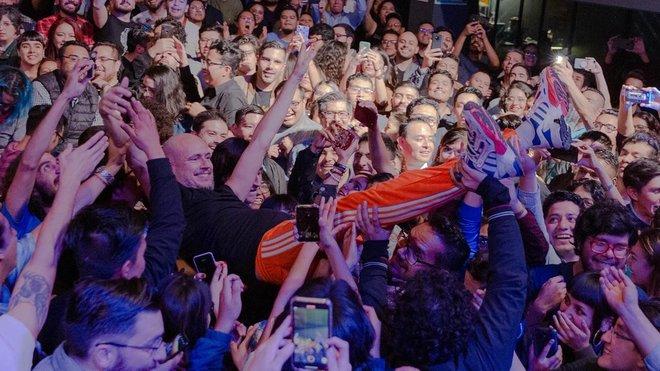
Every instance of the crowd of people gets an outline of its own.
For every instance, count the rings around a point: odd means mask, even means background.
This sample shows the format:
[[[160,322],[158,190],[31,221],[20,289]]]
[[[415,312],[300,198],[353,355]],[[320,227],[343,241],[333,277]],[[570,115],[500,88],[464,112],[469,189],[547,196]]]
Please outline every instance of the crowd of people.
[[[429,21],[409,25],[391,0],[143,0],[58,0],[54,2],[1,0],[0,11],[0,367],[4,370],[272,370],[301,368],[291,357],[299,346],[292,300],[318,298],[332,308],[325,339],[302,361],[327,370],[452,369],[487,370],[660,370],[660,143],[660,91],[654,87],[654,66],[641,37],[604,39],[605,60],[552,54],[534,40],[505,50],[494,42],[491,27],[483,18],[471,16],[460,33]]]

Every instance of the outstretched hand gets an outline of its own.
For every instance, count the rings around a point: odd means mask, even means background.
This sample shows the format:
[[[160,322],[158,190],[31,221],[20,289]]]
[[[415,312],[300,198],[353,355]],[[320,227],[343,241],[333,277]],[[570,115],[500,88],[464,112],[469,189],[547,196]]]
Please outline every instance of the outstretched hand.
[[[62,90],[62,95],[69,99],[73,99],[81,95],[85,90],[91,78],[88,73],[94,68],[94,63],[90,60],[84,60],[80,59],[75,65],[72,70],[68,75],[64,86]]]
[[[120,124],[121,127],[131,139],[139,149],[145,153],[149,159],[162,158],[165,156],[160,143],[160,138],[153,114],[147,109],[136,99],[132,98],[126,109],[131,122],[130,125],[124,122]]]
[[[388,240],[391,232],[381,227],[381,223],[379,217],[378,207],[371,208],[371,214],[370,216],[368,204],[365,200],[363,203],[358,205],[356,217],[356,223],[359,230],[364,234],[367,241],[377,241]]]
[[[103,132],[99,132],[74,150],[70,145],[58,156],[58,160],[60,167],[60,184],[65,184],[68,180],[74,184],[79,184],[90,176],[99,162],[104,157],[105,151],[108,146],[108,139]]]
[[[635,284],[626,276],[622,270],[611,267],[601,270],[600,284],[609,305],[618,315],[638,307],[638,293]]]
[[[377,128],[378,111],[376,106],[374,102],[370,101],[358,101],[354,110],[354,118],[371,130],[376,130]]]
[[[254,352],[249,355],[247,360],[244,365],[243,371],[280,370],[283,365],[291,356],[294,350],[294,345],[291,340],[284,338],[291,334],[292,330],[292,320],[289,314],[285,319],[277,330],[266,340],[257,347]]]

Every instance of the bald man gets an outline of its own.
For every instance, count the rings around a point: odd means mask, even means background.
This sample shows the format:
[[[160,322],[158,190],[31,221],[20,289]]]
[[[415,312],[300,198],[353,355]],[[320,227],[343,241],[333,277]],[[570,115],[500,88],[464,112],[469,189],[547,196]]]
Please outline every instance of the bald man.
[[[211,161],[211,149],[202,139],[195,135],[186,133],[172,137],[164,144],[163,149],[170,162],[177,181],[184,187],[205,189],[206,190],[213,190],[213,173]]]

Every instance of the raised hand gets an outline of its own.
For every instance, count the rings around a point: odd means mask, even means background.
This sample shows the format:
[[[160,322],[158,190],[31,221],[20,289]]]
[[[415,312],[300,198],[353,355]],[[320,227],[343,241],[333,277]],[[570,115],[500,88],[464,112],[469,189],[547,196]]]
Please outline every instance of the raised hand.
[[[431,49],[432,43],[429,43],[422,54],[423,58],[422,64],[421,68],[427,68],[431,66],[442,58],[443,52],[441,48]]]
[[[644,42],[642,38],[640,37],[634,37],[633,40],[633,48],[631,51],[636,54],[642,56],[640,55],[646,54],[646,51]]]
[[[332,337],[327,340],[328,349],[327,353],[328,363],[328,371],[348,371],[352,370],[350,362],[350,350],[349,343],[346,341],[337,337]]]
[[[360,231],[364,234],[367,241],[377,241],[388,240],[392,230],[387,230],[381,227],[377,206],[371,209],[372,212],[370,217],[367,201],[365,201],[359,205],[358,205],[356,217],[356,224]]]
[[[578,317],[574,318],[567,315],[560,311],[552,317],[559,339],[575,351],[578,351],[590,346],[590,342],[591,332],[585,321]]]
[[[87,85],[91,79],[88,72],[93,69],[94,63],[90,60],[84,60],[80,59],[75,65],[72,70],[68,75],[64,86],[62,90],[62,95],[69,99],[73,99],[81,95],[85,90]]]
[[[215,327],[216,330],[226,333],[230,333],[233,328],[236,321],[240,315],[242,308],[242,304],[241,295],[244,289],[244,285],[240,278],[237,275],[231,274],[225,277],[219,301],[219,307],[217,321]]]
[[[326,201],[325,197],[322,196],[319,207],[319,246],[323,249],[337,244],[334,235],[334,220],[337,204],[337,200],[331,198]]]
[[[354,110],[354,118],[365,126],[370,129],[375,129],[377,124],[378,115],[378,111],[376,106],[374,102],[370,101],[358,101]]]
[[[364,309],[371,324],[374,330],[375,339],[372,347],[370,351],[370,355],[374,358],[380,358],[380,349],[382,328],[382,324],[375,311],[373,307],[367,305],[363,305],[363,309]]]
[[[308,68],[310,63],[313,61],[316,54],[321,46],[319,42],[309,41],[306,46],[301,46],[292,74],[297,74],[301,79],[306,72]]]
[[[292,330],[291,325],[291,316],[287,316],[278,329],[266,340],[258,346],[245,363],[242,371],[279,370],[294,352],[294,345],[291,340],[284,338],[290,335]]]
[[[635,284],[624,274],[622,270],[611,267],[601,270],[600,284],[608,303],[613,310],[619,315],[634,308],[638,307],[638,294]]]
[[[228,274],[227,264],[223,261],[215,262],[215,270],[212,278],[209,285],[214,312],[216,319],[219,317],[220,298],[225,280]],[[204,273],[198,273],[200,279],[204,279],[206,278]]]
[[[73,182],[73,184],[79,184],[90,176],[94,170],[96,166],[104,156],[105,150],[108,146],[108,139],[103,132],[98,132],[87,141],[75,149],[72,149],[70,145],[58,156],[58,161],[60,168],[60,183],[64,183],[67,181]]]
[[[180,67],[184,67],[188,66],[188,59],[184,44],[177,38],[173,37],[174,42],[174,46],[176,53],[176,58],[179,63]]]
[[[546,281],[542,287],[539,294],[533,304],[536,307],[544,313],[546,313],[553,308],[557,307],[564,299],[567,293],[566,283],[562,276],[555,276]]]
[[[239,341],[233,341],[230,343],[230,347],[232,359],[236,367],[241,371],[247,359],[249,352],[248,348],[252,338],[259,326],[259,322],[249,327],[244,337]]]
[[[533,344],[530,348],[529,353],[529,371],[545,371],[558,369],[562,363],[562,351],[561,347],[557,347],[557,352],[552,356],[548,358],[548,354],[555,340],[550,340],[546,346],[544,347],[539,355],[535,354]]]
[[[160,138],[153,114],[147,109],[136,99],[132,97],[130,104],[127,108],[127,113],[130,119],[132,125],[122,122],[120,125],[121,127],[131,139],[139,149],[145,153],[149,159],[160,158],[165,157],[160,142]]]
[[[99,108],[100,114],[105,121],[118,126],[123,120],[122,115],[126,114],[130,104],[129,100],[132,94],[128,87],[129,83],[127,78],[125,76],[119,84],[109,89],[102,97],[99,103]]]

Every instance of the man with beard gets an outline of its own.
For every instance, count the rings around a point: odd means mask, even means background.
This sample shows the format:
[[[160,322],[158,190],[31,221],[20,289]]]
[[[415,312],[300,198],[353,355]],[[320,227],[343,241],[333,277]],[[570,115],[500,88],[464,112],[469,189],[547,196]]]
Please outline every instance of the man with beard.
[[[135,0],[110,0],[110,6],[111,12],[109,13],[106,4],[106,0],[93,0],[93,19],[95,27],[95,42],[111,42],[122,46],[123,51],[127,49],[127,36],[129,29],[138,27],[140,25],[130,20],[131,13],[135,8]]]
[[[259,106],[266,110],[271,106],[271,102],[274,90],[281,80],[283,71],[286,65],[286,50],[278,42],[265,42],[260,49],[257,61],[257,71],[252,80],[247,86],[247,101],[251,103]]]
[[[496,51],[494,50],[482,25],[477,22],[471,22],[466,25],[464,29],[458,37],[454,45],[454,54],[459,56],[460,60],[459,69],[459,82],[463,83],[468,80],[470,76],[480,70],[494,70],[500,67],[500,61]],[[466,40],[469,42],[467,55],[462,53],[463,46]]]
[[[280,11],[279,22],[279,32],[269,32],[267,35],[266,41],[274,41],[286,48],[293,40],[298,24],[298,15],[295,9],[291,6],[287,6]]]
[[[147,9],[140,13],[139,13],[132,18],[132,21],[139,24],[153,27],[154,23],[159,19],[165,18],[167,15],[167,11],[165,5],[165,0],[147,0],[142,3]]]
[[[92,54],[94,55],[93,61],[95,65],[92,83],[99,91],[100,96],[111,87],[118,84],[118,74],[121,66],[120,55],[121,54],[116,44],[104,42],[99,42],[94,46]]]
[[[166,0],[166,5],[167,15],[177,21],[180,22],[184,29],[186,35],[185,40],[181,40],[185,45],[186,52],[190,58],[196,57],[198,45],[200,27],[191,21],[190,22],[186,16],[189,7],[187,0]]]
[[[20,158],[16,171],[7,191],[6,199],[0,211],[7,219],[12,228],[16,230],[19,239],[36,228],[41,222],[50,208],[59,185],[59,171],[60,166],[57,159],[51,154],[47,150],[60,119],[71,106],[72,102],[87,92],[90,86],[87,74],[92,67],[92,61],[80,60],[68,73],[61,92],[52,102],[52,107],[38,126]],[[105,167],[98,168],[96,174],[83,183],[76,197],[75,210],[79,210],[83,206],[92,202],[101,191],[111,182],[123,163],[123,159],[114,158],[109,160]],[[64,55],[71,53],[73,49],[65,46]],[[89,140],[98,140],[101,133]]]
[[[82,3],[82,0],[60,0],[59,10],[57,13],[42,19],[36,23],[35,30],[45,37],[48,37],[49,30],[54,23],[61,18],[68,18],[74,21],[79,27],[83,37],[82,41],[91,46],[94,42],[94,31],[91,23],[77,13]]]

